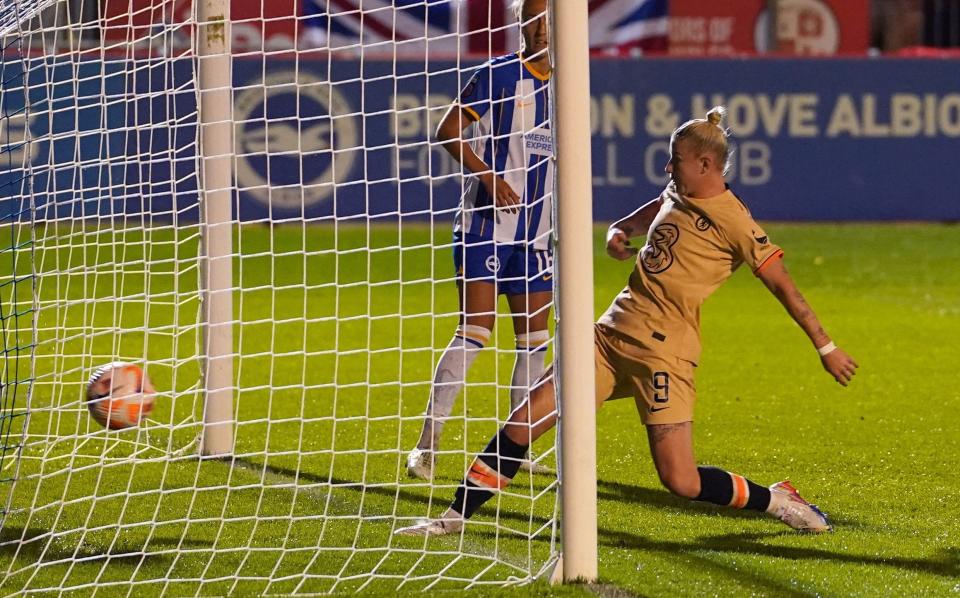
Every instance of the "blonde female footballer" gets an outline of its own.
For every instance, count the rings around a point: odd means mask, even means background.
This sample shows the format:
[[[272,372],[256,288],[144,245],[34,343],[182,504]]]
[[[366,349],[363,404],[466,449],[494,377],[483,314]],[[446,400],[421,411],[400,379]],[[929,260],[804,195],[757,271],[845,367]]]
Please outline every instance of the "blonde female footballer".
[[[638,255],[627,285],[595,326],[596,406],[609,399],[632,395],[647,431],[651,454],[662,484],[677,496],[738,509],[744,508],[766,513],[801,531],[822,532],[833,529],[824,513],[801,497],[787,480],[765,487],[737,474],[714,467],[698,466],[693,454],[692,425],[695,398],[694,372],[700,353],[699,310],[704,300],[731,276],[738,267],[745,263],[773,294],[809,338],[827,372],[846,387],[859,365],[832,341],[788,274],[783,262],[783,251],[773,243],[725,182],[729,153],[727,132],[721,125],[724,109],[717,106],[703,119],[688,120],[673,132],[667,169],[672,181],[660,196],[611,226],[607,236],[607,254],[620,261]],[[440,518],[396,531],[405,534],[444,534],[458,531],[482,504],[511,481],[529,444],[556,424],[554,385],[549,371],[471,466],[449,509]],[[646,230],[646,243],[640,252],[630,246],[629,239]]]

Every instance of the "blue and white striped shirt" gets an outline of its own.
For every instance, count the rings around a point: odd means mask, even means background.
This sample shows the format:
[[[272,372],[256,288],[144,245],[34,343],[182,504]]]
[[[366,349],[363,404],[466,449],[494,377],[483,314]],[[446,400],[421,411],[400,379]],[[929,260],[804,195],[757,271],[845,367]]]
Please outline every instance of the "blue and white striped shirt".
[[[549,76],[541,74],[522,61],[517,53],[496,58],[478,68],[461,92],[458,103],[476,122],[476,135],[471,141],[472,148],[514,191],[523,200],[519,212],[494,211],[492,198],[475,175],[467,178],[454,231],[475,235],[504,244],[530,244],[535,249],[549,249],[553,224],[553,137],[550,125],[548,86]]]

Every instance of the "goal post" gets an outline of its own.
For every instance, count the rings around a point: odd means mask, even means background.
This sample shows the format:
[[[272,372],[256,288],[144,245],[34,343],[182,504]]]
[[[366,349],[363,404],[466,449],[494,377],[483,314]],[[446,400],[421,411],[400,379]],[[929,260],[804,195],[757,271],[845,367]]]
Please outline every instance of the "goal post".
[[[597,523],[596,424],[594,372],[591,360],[583,357],[593,355],[593,285],[592,190],[589,73],[588,0],[551,0],[554,20],[552,51],[555,61],[555,90],[557,185],[557,311],[558,381],[562,509],[563,579],[593,581],[597,578]]]
[[[235,356],[233,340],[234,313],[233,248],[234,221],[233,214],[233,189],[234,133],[232,79],[230,7],[230,0],[199,0],[195,3],[196,21],[200,143],[200,201],[204,294],[204,401],[201,452],[205,457],[226,457],[233,453],[233,389],[235,385],[233,364]]]

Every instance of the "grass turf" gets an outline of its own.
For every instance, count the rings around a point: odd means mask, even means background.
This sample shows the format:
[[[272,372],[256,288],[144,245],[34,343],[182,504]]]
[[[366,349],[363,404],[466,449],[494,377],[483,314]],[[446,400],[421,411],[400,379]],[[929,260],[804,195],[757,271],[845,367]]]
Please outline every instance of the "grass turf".
[[[397,521],[442,510],[467,462],[506,414],[507,398],[494,385],[509,383],[512,335],[508,318],[500,318],[495,350],[479,358],[459,418],[449,424],[436,486],[407,481],[400,470],[404,451],[414,442],[433,364],[455,325],[456,301],[450,263],[446,225],[394,227],[322,229],[245,227],[238,232],[237,292],[238,462],[235,466],[190,458],[200,407],[196,385],[196,270],[173,269],[174,258],[188,265],[196,251],[195,238],[184,232],[175,242],[160,232],[87,232],[46,255],[44,269],[75,267],[44,282],[41,300],[63,293],[81,301],[42,310],[31,434],[15,487],[0,538],[1,591],[50,588],[109,594],[172,594],[274,593],[396,589],[442,589],[530,574],[549,558],[554,479],[521,475],[499,506],[501,528],[494,527],[495,506],[485,509],[465,536],[424,541],[389,537]],[[942,225],[769,225],[770,237],[786,249],[788,267],[828,330],[862,365],[852,387],[843,390],[823,372],[809,343],[763,286],[741,271],[705,304],[695,437],[698,459],[768,483],[787,477],[834,518],[835,534],[803,537],[769,519],[676,500],[660,488],[648,456],[645,435],[631,401],[610,402],[598,415],[600,576],[605,584],[637,594],[953,595],[960,590],[960,494],[953,479],[955,455],[960,454],[960,392],[954,386],[960,328],[960,272],[949,266],[960,259],[960,228]],[[90,367],[115,355],[147,361],[157,386],[169,392],[159,400],[153,428],[107,434],[91,423],[80,400]],[[596,233],[595,308],[601,312],[624,283],[630,266],[604,257],[600,230]],[[535,448],[551,457],[549,438]],[[539,584],[516,593],[550,591]],[[124,253],[103,253],[106,246],[123,247]]]

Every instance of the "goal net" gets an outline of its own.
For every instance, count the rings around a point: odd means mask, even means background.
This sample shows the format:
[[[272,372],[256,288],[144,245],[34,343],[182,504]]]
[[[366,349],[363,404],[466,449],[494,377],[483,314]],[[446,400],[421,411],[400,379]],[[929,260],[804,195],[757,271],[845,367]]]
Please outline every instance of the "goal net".
[[[519,48],[520,32],[508,2],[343,0],[233,2],[232,11],[198,13],[200,2],[164,0],[2,1],[2,94],[0,104],[0,322],[3,330],[0,567],[3,593],[149,590],[173,595],[443,589],[530,582],[547,572],[558,558],[558,475],[521,473],[474,517],[461,534],[428,539],[394,536],[394,530],[445,510],[470,463],[509,414],[517,341],[507,304],[501,298],[492,337],[476,358],[444,429],[432,479],[409,478],[405,460],[417,442],[438,361],[457,329],[460,312],[452,226],[470,178],[433,136],[438,122],[481,63]],[[105,429],[87,411],[87,382],[98,367],[118,360],[141,366],[156,388],[155,408],[137,427]],[[552,432],[531,447],[538,464],[558,469]],[[227,451],[206,446],[214,431],[226,433]],[[475,124],[463,134],[478,144],[482,133]],[[228,315],[210,316],[218,295]],[[204,61],[219,51],[232,52],[226,61]]]

